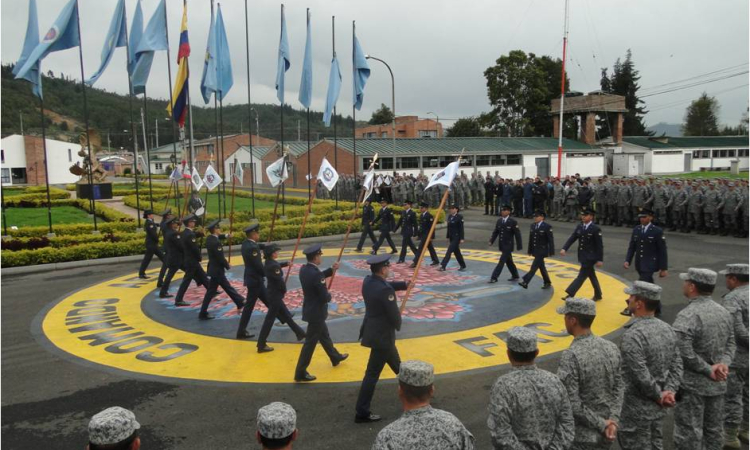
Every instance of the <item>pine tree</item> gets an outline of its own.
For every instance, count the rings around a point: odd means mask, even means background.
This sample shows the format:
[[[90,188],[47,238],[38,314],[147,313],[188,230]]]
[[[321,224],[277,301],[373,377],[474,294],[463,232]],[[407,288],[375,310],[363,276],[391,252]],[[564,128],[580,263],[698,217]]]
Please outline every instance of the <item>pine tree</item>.
[[[610,79],[611,87],[611,93],[625,97],[625,106],[628,110],[624,115],[623,134],[626,136],[649,136],[654,134],[646,130],[646,126],[643,122],[643,118],[647,112],[644,106],[644,102],[639,98],[637,93],[640,88],[638,82],[640,79],[639,72],[635,68],[632,58],[632,52],[628,48],[624,62],[617,60],[613,68],[613,73]]]
[[[684,136],[715,136],[720,134],[718,126],[718,119],[719,105],[717,101],[714,97],[709,97],[705,92],[696,100],[695,100],[687,107],[682,128]]]

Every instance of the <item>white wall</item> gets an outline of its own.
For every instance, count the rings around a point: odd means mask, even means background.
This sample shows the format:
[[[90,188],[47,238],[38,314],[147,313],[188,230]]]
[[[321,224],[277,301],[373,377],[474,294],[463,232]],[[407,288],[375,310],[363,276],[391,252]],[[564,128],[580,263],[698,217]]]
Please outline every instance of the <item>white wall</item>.
[[[242,147],[228,158],[224,161],[224,173],[227,174],[227,182],[231,182],[230,174],[231,172],[231,166],[234,161],[235,155],[239,164],[243,164],[243,170],[250,170],[250,167],[245,168],[245,164],[249,164],[253,161],[255,170],[254,171],[255,178],[254,182],[257,184],[263,183],[263,176],[261,158],[259,158],[257,154],[253,154],[253,159],[252,159],[248,148]]]
[[[26,160],[23,135],[13,135],[2,139],[0,144],[4,153],[4,161],[0,166],[3,168],[26,168]]]
[[[578,157],[573,157],[567,156],[564,158],[565,168],[564,174],[571,175],[578,173],[583,177],[598,177],[604,175],[604,156]]]
[[[702,159],[692,159],[692,171],[698,171],[705,167],[706,169],[713,168],[727,168],[731,167],[731,161],[738,159],[736,157],[732,158],[713,158],[713,163],[710,158]],[[739,165],[740,169],[747,169],[749,166],[748,161],[748,157],[741,157]]]
[[[48,179],[50,184],[65,184],[77,182],[79,177],[70,173],[69,168],[77,162],[82,165],[84,159],[77,154],[80,149],[80,144],[46,139]],[[26,153],[24,141],[24,136],[14,135],[2,139],[1,145],[5,155],[5,164],[2,164],[2,168],[27,168],[26,176],[28,184],[44,184],[45,180],[41,176],[37,181],[37,176],[33,169],[43,170],[44,160],[26,162]]]
[[[684,153],[670,154],[662,154],[651,152],[646,152],[646,174],[657,174],[682,172],[684,168]],[[649,160],[650,162],[650,168],[649,165]]]

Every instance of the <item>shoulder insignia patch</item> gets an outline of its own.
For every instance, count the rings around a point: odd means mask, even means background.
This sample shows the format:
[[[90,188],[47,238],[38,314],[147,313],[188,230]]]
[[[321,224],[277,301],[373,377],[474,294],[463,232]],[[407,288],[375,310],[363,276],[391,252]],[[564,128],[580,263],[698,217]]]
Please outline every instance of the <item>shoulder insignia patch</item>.
[[[388,300],[391,301],[395,301],[395,295],[391,294],[389,295],[388,296]]]
[[[195,237],[194,239],[193,237],[192,242],[195,243],[196,241]]]
[[[602,235],[601,231],[600,233],[598,233],[599,236],[603,236]]]
[[[321,284],[325,284],[326,280],[325,282],[325,278],[321,278]]]
[[[180,235],[176,235],[176,238],[179,239],[182,237]]]
[[[277,274],[277,275],[281,273],[280,269],[276,268],[278,269],[275,269],[275,274]]]
[[[257,256],[258,254],[258,252],[254,250],[252,253],[253,256]]]

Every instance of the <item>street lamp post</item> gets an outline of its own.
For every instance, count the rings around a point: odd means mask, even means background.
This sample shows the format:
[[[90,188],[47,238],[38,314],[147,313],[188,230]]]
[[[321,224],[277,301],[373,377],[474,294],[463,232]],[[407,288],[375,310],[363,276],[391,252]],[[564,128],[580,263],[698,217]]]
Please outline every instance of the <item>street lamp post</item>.
[[[427,112],[426,114],[436,115],[436,138],[440,138],[440,134],[439,129],[440,125],[439,124],[439,115],[433,112]]]
[[[390,73],[392,82],[392,110],[393,116],[392,127],[393,149],[394,157],[396,154],[396,120],[395,97],[395,78],[390,66],[383,60],[376,57],[369,55],[365,55],[366,59],[372,59],[378,61],[382,63],[386,66]]]

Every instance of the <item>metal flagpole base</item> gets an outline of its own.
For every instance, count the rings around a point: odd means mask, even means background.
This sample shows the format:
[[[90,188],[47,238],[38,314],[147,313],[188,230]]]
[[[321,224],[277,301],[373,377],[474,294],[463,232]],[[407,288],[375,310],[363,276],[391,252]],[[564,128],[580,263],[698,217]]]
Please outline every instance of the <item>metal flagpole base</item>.
[[[100,235],[101,233],[101,231],[97,230],[93,230],[92,233],[94,235]]]
[[[285,221],[287,220],[287,216],[285,215],[280,215],[279,218],[281,221]]]
[[[47,233],[46,236],[48,238],[52,238],[56,236],[57,235],[53,232],[51,233]]]

